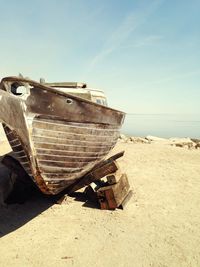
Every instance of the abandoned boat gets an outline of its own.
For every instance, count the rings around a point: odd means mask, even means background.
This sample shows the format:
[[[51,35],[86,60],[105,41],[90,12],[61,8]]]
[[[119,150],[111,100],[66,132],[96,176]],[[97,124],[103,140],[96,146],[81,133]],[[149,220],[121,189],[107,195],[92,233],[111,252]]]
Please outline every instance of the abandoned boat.
[[[28,79],[16,77],[6,77],[1,80],[0,87],[0,121],[3,125],[8,140],[19,162],[43,193],[48,194],[56,194],[60,192],[71,185],[92,169],[95,165],[102,161],[116,144],[121,126],[124,120],[125,113],[106,106],[106,99],[102,91],[88,89],[85,83],[54,83],[36,82]]]

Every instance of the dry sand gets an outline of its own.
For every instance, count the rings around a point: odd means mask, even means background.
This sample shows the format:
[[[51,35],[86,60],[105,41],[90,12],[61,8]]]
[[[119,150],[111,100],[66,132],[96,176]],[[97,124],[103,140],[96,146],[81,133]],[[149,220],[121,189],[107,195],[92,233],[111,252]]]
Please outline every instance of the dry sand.
[[[115,151],[125,150],[125,155],[120,161],[121,168],[127,172],[130,183],[135,193],[125,210],[103,211],[85,206],[83,202],[77,201],[71,198],[63,205],[53,205],[51,200],[38,196],[33,196],[29,201],[22,205],[15,204],[0,210],[0,217],[0,266],[103,266],[168,266],[172,267],[183,266],[200,266],[200,150],[191,150],[159,144],[132,144],[120,143],[116,146]],[[0,145],[2,154],[8,151],[9,147],[5,143]]]

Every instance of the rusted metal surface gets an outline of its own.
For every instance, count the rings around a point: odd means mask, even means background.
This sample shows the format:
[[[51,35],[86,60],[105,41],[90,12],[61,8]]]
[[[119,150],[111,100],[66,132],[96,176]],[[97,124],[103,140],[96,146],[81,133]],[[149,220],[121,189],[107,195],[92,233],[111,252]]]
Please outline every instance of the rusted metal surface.
[[[0,120],[3,124],[6,135],[16,157],[25,170],[41,190],[46,194],[56,194],[68,187],[102,161],[116,143],[118,138],[120,129],[124,119],[124,113],[98,104],[79,97],[62,92],[58,90],[36,82],[22,78],[14,77],[9,77],[2,79],[0,86]],[[25,89],[25,93],[19,94],[16,89],[21,85]]]

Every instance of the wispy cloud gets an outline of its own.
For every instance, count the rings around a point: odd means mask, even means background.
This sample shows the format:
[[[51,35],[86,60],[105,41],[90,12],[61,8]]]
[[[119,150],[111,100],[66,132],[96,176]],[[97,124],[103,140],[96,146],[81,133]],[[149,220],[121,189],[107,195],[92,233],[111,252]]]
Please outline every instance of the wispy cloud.
[[[190,78],[198,75],[199,77],[200,73],[200,69],[195,69],[197,70],[192,70],[187,72],[179,73],[178,73],[175,75],[169,76],[171,77],[166,77],[162,79],[152,82],[152,84],[157,84],[169,82],[174,80],[178,80],[186,78]]]
[[[152,45],[154,45],[160,41],[164,38],[162,35],[149,35],[151,36],[147,36],[142,38],[131,44],[123,46],[122,48],[140,47]]]
[[[146,81],[142,83],[139,83],[141,84],[137,86],[139,87],[148,86],[152,85],[163,84],[173,81],[176,81],[185,79],[189,79],[193,77],[198,76],[200,75],[200,69],[196,69],[194,70],[189,70],[186,72],[177,73],[174,75],[167,76],[160,79],[150,81]]]
[[[138,9],[136,9],[128,14],[129,15],[126,15],[121,23],[106,41],[100,52],[94,57],[90,63],[89,70],[90,71],[101,61],[107,56],[117,49],[122,46],[122,45],[134,31],[148,19],[150,15],[152,15],[163,2],[163,0],[156,0],[146,4]],[[136,45],[140,46],[146,44],[149,42],[155,41],[155,39],[159,37],[154,36],[150,36],[143,40],[143,42]]]

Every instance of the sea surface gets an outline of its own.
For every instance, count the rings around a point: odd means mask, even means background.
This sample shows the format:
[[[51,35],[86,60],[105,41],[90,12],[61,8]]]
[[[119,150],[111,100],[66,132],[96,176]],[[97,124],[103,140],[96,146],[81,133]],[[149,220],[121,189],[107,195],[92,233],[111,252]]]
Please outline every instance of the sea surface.
[[[126,114],[126,118],[124,124],[121,131],[125,134],[135,136],[145,136],[150,135],[162,137],[187,137],[200,138],[200,114]]]

